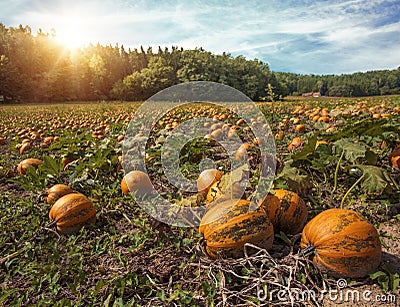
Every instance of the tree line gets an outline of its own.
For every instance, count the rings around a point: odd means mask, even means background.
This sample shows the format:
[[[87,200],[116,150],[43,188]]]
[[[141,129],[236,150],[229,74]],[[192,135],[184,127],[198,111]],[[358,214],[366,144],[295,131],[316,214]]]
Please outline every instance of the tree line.
[[[217,55],[200,48],[189,50],[173,46],[154,50],[150,47],[145,50],[143,47],[126,50],[123,45],[105,46],[98,44],[75,50],[68,50],[55,39],[56,32],[45,33],[40,29],[35,36],[29,26],[6,27],[0,22],[0,98],[16,102],[46,102],[112,100],[145,100],[162,89],[184,82],[193,81],[213,81],[231,86],[242,92],[255,101],[266,100],[277,100],[287,95],[294,95],[312,91],[318,91],[325,95],[342,96],[393,94],[400,93],[400,69],[389,71],[377,71],[350,75],[334,76],[301,75],[290,73],[272,72],[267,64],[257,59],[249,60],[242,56],[233,57],[229,52]]]
[[[127,100],[145,100],[162,89],[180,83],[190,81],[213,81],[231,86],[241,91],[254,100],[264,100],[277,99],[283,91],[267,64],[256,59],[247,61],[243,56],[233,57],[227,53],[216,55],[201,48],[186,50],[174,46],[170,49],[159,47],[156,51],[151,48],[126,49],[122,46],[105,46],[98,44],[71,51],[62,46],[55,38],[56,33],[45,33],[40,30],[35,36],[30,27],[21,25],[17,28],[7,28],[0,23],[0,95],[14,101],[46,102],[59,101]]]
[[[368,96],[383,95],[400,94],[400,66],[396,69],[392,70],[379,70],[338,75],[303,75],[291,73],[275,72],[274,75],[284,89],[284,95],[300,95],[304,93],[314,92],[318,92],[322,95],[330,96],[353,97]]]

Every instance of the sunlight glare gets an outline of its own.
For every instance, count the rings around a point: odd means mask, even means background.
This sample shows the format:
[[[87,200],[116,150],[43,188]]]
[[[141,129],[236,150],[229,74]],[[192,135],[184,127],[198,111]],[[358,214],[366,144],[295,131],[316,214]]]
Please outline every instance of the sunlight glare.
[[[76,15],[71,16],[65,15],[59,16],[59,20],[57,22],[54,26],[56,33],[55,39],[69,49],[75,49],[83,47],[91,42],[92,42],[93,35],[89,31],[90,28],[87,22],[87,17],[82,16]]]

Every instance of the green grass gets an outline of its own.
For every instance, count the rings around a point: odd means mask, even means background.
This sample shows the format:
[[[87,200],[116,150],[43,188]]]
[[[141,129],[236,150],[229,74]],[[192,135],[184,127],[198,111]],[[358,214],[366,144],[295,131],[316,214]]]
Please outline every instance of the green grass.
[[[88,104],[1,106],[0,121],[0,138],[3,134],[8,139],[0,147],[0,257],[0,306],[162,306],[170,304],[181,306],[213,306],[226,299],[232,304],[242,303],[247,300],[257,301],[256,288],[248,291],[249,298],[243,292],[254,282],[262,263],[254,260],[254,268],[247,262],[211,261],[200,250],[201,237],[195,228],[181,228],[159,225],[138,206],[131,195],[123,196],[120,187],[123,171],[117,169],[118,157],[122,151],[122,145],[116,142],[117,136],[124,133],[130,117],[139,104],[135,103]],[[314,124],[305,115],[301,118],[309,130],[301,136],[310,142],[296,153],[286,150],[288,142],[296,135],[291,124],[285,134],[284,139],[276,142],[278,157],[285,166],[274,182],[275,187],[287,188],[298,192],[307,202],[311,218],[322,210],[339,206],[348,191],[343,207],[358,210],[376,226],[393,221],[399,216],[398,202],[400,195],[398,187],[400,174],[389,165],[389,154],[399,135],[400,120],[399,115],[373,122],[366,112],[358,116],[337,116],[335,123],[338,131],[332,134],[324,133],[324,125]],[[44,202],[44,191],[55,183],[67,183],[75,190],[86,195],[92,200],[97,211],[97,222],[72,235],[60,235],[53,229],[48,229],[50,205]],[[313,99],[308,101],[288,101],[273,105],[266,104],[261,107],[274,133],[278,132],[280,122],[301,103],[308,109],[318,106],[332,108],[338,104],[346,108],[364,99],[321,100]],[[34,148],[21,156],[15,147],[22,139],[15,129],[30,127],[43,130],[44,136],[57,135],[61,137],[48,148],[40,148],[40,141],[33,142]],[[277,234],[273,251],[280,276],[285,276],[284,265],[294,265],[288,255],[291,249],[298,251],[298,240],[291,236]],[[210,145],[199,141],[185,147],[179,163],[189,178],[198,170],[196,154],[202,157],[202,150]],[[14,170],[19,161],[28,157],[37,157],[45,162],[38,170],[30,169],[27,175],[8,178],[4,169]],[[360,282],[379,284],[383,290],[396,290],[396,268],[392,273],[377,274]],[[305,264],[298,273],[298,282],[311,287],[311,281],[321,285],[322,278],[309,263],[310,272]],[[388,106],[400,106],[399,96],[365,99],[367,106],[384,103]],[[103,121],[110,127],[103,140],[95,139],[90,132]],[[76,155],[78,162],[65,169],[60,159],[65,154]],[[327,139],[330,146],[315,148],[316,139]],[[173,188],[167,186],[165,192],[172,198],[178,197]],[[385,149],[378,147],[384,139],[388,145]],[[361,173],[373,181],[359,180]],[[346,141],[358,146],[341,146]],[[182,120],[192,113],[183,111]],[[161,152],[157,150],[155,161],[159,160]],[[160,176],[155,166],[153,176]],[[214,152],[213,158],[224,157]],[[341,159],[342,147],[347,150]],[[73,127],[71,120],[76,121],[77,127]],[[226,161],[220,160],[220,165],[226,165]],[[359,173],[350,170],[358,167]],[[380,170],[371,169],[372,164]],[[378,179],[382,185],[374,184]],[[367,130],[372,124],[375,129]],[[86,121],[93,126],[85,126]]]

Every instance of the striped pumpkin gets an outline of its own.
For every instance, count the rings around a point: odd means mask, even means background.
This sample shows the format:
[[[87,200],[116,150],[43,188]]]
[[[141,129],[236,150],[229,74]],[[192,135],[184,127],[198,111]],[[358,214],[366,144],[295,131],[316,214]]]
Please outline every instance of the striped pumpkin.
[[[312,255],[314,264],[322,271],[334,277],[338,277],[361,278],[374,271],[378,268],[381,260],[381,245],[377,230],[360,214],[352,210],[338,209],[329,209],[319,214],[310,221],[303,229],[301,242],[302,254],[306,256]]]
[[[201,220],[201,224],[199,230],[203,235],[205,240],[207,254],[212,258],[226,257],[231,258],[237,258],[244,256],[244,243],[251,243],[262,248],[270,249],[272,246],[274,235],[273,227],[264,211],[260,208],[257,208],[255,204],[243,199],[232,199],[218,203],[211,204],[208,210]]]
[[[26,174],[27,170],[28,170],[29,166],[34,166],[32,167],[36,168],[41,164],[44,162],[40,160],[35,158],[27,158],[19,163],[17,167],[17,170],[19,174]]]
[[[49,214],[50,221],[54,223],[57,227],[57,231],[64,234],[68,234],[72,233],[77,232],[84,226],[96,222],[96,212],[95,208],[92,203],[85,195],[78,193],[72,193],[61,197],[55,202],[50,211]]]
[[[53,203],[63,196],[68,194],[73,193],[73,191],[68,185],[62,184],[57,184],[48,189],[47,194],[46,202],[49,204],[51,204]]]
[[[274,194],[268,194],[263,201],[261,205],[267,214],[274,227],[275,232],[281,231],[287,234],[295,234],[300,233],[307,219],[308,211],[305,203],[296,193],[286,190],[274,190]]]

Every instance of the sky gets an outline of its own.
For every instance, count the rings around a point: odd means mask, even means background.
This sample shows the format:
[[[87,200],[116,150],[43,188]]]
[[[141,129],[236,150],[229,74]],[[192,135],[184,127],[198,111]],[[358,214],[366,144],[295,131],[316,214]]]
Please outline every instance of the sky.
[[[234,56],[242,55],[249,59],[256,58],[268,64],[271,70],[307,74],[341,74],[382,69],[395,69],[400,66],[400,0],[343,0],[335,1],[291,0],[287,1],[277,0],[254,1],[250,0],[209,1],[191,0],[164,1],[146,0],[88,0],[84,1],[64,0],[16,0],[10,1],[0,0],[0,23],[7,27],[22,25],[29,25],[35,34],[40,27],[44,32],[50,32],[54,27],[58,40],[70,46],[83,46],[89,43],[108,45],[123,45],[125,49],[152,46],[156,52],[158,46],[165,47],[177,46],[186,49],[201,47],[216,54],[226,52]]]

